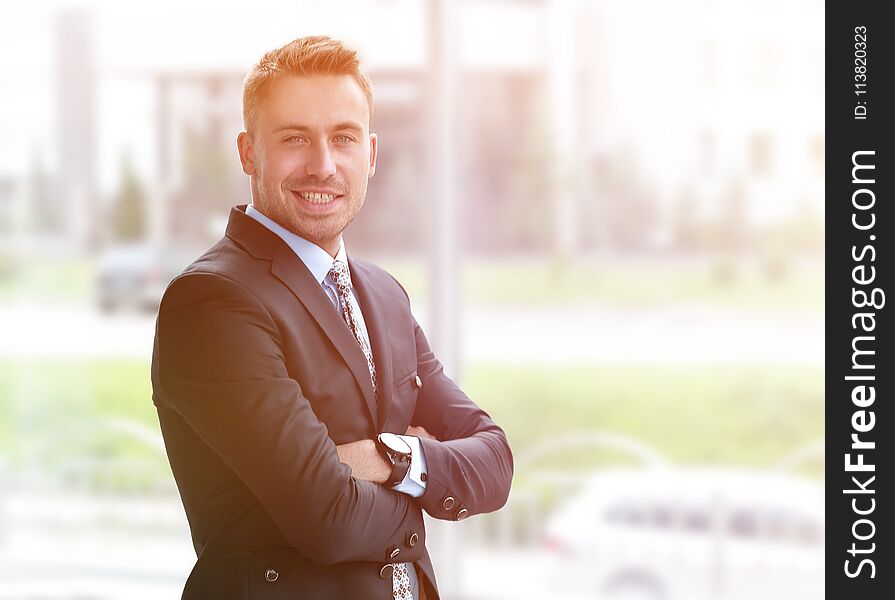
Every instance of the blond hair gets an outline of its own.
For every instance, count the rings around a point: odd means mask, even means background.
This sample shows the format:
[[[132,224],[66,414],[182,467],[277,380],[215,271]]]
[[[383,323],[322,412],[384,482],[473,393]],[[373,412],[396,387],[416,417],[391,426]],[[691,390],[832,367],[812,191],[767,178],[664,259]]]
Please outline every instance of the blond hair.
[[[250,126],[253,122],[260,102],[270,85],[283,75],[351,75],[359,85],[367,100],[372,123],[373,95],[372,85],[368,77],[360,71],[360,63],[357,52],[326,36],[310,36],[296,39],[281,47],[265,53],[260,60],[248,73],[243,83],[243,119],[246,130],[250,132]]]

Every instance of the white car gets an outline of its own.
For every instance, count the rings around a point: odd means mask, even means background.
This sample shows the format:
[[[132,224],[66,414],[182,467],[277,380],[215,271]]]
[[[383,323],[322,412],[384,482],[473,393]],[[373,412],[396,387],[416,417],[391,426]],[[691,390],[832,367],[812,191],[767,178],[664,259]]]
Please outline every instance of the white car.
[[[824,597],[824,499],[822,483],[779,472],[702,468],[657,467],[604,470],[590,477],[581,492],[572,496],[548,519],[546,543],[559,559],[559,569],[552,579],[559,587],[556,597],[669,600],[820,599]]]

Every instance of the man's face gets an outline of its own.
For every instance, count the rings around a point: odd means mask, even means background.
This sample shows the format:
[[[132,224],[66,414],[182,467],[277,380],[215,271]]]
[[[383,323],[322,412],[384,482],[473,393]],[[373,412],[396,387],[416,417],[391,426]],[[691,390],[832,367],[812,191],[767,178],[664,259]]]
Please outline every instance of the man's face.
[[[311,76],[286,76],[273,83],[262,97],[249,133],[239,134],[238,145],[244,172],[251,176],[253,206],[287,229],[316,244],[333,255],[338,251],[340,234],[354,218],[364,203],[368,180],[375,171],[377,137],[369,132],[369,106],[360,87],[351,75],[315,75]]]

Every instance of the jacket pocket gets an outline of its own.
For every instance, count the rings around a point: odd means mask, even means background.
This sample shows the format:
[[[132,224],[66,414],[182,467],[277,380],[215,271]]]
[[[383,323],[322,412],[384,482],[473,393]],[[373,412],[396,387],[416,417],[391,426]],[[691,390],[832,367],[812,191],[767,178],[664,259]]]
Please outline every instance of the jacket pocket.
[[[396,382],[394,388],[400,393],[404,392],[408,388],[416,388],[416,382],[417,372],[413,370],[412,372],[404,376],[395,379]]]

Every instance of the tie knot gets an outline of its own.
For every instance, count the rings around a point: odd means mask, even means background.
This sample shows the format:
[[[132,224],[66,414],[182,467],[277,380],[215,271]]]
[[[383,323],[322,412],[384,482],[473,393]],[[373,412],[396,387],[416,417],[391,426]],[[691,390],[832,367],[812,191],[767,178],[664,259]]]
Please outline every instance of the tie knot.
[[[336,260],[333,263],[329,273],[332,280],[336,285],[337,287],[345,289],[350,289],[351,283],[347,265],[343,261]]]

